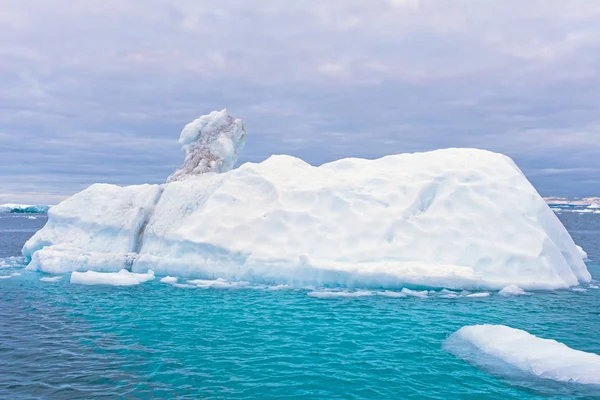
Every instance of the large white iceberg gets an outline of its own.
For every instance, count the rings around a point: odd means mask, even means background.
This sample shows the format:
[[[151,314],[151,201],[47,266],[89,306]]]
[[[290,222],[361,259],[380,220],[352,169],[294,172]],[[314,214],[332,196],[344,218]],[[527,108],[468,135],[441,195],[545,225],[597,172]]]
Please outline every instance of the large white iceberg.
[[[31,260],[28,267],[55,274],[75,270],[118,271],[123,268],[136,272],[155,270],[156,274],[296,285],[399,288],[407,284],[421,286],[498,289],[514,284],[524,289],[549,289],[570,287],[591,279],[577,248],[565,228],[509,157],[487,151],[472,149],[449,149],[423,153],[393,155],[374,160],[343,159],[316,167],[290,156],[273,156],[260,163],[248,163],[231,170],[246,135],[243,124],[223,111],[199,118],[183,130],[180,141],[186,152],[186,163],[162,185],[120,186],[95,184],[50,209],[47,224],[26,243],[22,253]]]
[[[476,325],[463,327],[449,337],[444,344],[444,348],[458,357],[473,363],[500,375],[514,375],[518,370],[522,373],[545,379],[549,379],[562,382],[572,382],[582,384],[600,385],[600,355],[572,349],[564,344],[553,340],[540,338],[525,331],[501,325]]]

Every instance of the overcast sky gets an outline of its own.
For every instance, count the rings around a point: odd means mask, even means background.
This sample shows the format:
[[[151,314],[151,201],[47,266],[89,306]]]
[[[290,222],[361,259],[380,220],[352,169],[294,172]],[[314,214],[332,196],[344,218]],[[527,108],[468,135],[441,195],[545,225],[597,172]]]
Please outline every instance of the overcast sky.
[[[292,154],[316,165],[347,156],[373,158],[389,154],[452,147],[477,147],[505,153],[513,158],[543,195],[600,195],[600,1],[596,0],[252,0],[230,1],[86,0],[0,0],[0,202],[55,202],[95,182],[126,184],[162,182],[184,159],[177,142],[182,126],[200,115],[226,107],[233,116],[244,119],[249,137],[240,161],[260,161],[272,154]]]

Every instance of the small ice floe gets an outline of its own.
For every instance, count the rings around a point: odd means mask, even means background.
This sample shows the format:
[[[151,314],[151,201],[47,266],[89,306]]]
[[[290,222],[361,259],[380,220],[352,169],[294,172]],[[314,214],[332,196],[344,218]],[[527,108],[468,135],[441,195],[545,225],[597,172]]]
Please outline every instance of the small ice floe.
[[[377,292],[377,295],[385,297],[398,298],[402,298],[407,297],[407,294],[401,291],[397,291],[385,290],[386,291]]]
[[[173,284],[177,282],[179,278],[170,276],[166,276],[160,279],[161,284],[162,283]]]
[[[44,277],[40,278],[40,281],[45,282],[56,282],[62,279],[62,276],[55,276],[51,277]]]
[[[308,292],[308,296],[321,299],[351,298],[370,296],[372,296],[375,294],[371,291],[364,290],[352,291],[341,291],[319,290]]]
[[[493,374],[513,378],[518,378],[523,375],[563,382],[596,385],[600,385],[600,355],[573,349],[555,340],[539,338],[525,331],[502,325],[486,325],[464,326],[449,337],[444,343],[443,348],[458,357]]]
[[[98,272],[94,271],[80,272],[74,271],[71,275],[70,283],[76,284],[93,285],[102,285],[125,286],[137,285],[144,282],[149,281],[154,279],[154,273],[151,269],[146,273],[134,273],[123,269],[118,272]]]
[[[248,288],[252,286],[249,282],[242,281],[234,282],[228,281],[221,278],[212,280],[196,279],[192,280],[188,280],[187,283],[194,285],[199,288],[204,289],[233,289]]]
[[[426,290],[421,291],[413,290],[407,288],[403,288],[400,293],[402,293],[406,295],[406,296],[413,297],[424,298],[428,297],[428,291]]]
[[[598,285],[594,284],[590,284],[588,287],[591,289],[599,289],[600,287]]]
[[[531,295],[531,293],[525,291],[519,287],[515,285],[508,285],[498,292],[498,295],[503,296],[507,296],[505,297],[512,296],[527,295]]]
[[[30,220],[35,220],[38,218],[34,216],[27,216],[26,218]]]
[[[288,290],[292,288],[291,286],[284,284],[281,284],[277,285],[271,285],[267,287],[268,290],[273,291],[284,290]]]
[[[587,292],[587,289],[580,287],[575,287],[570,289],[572,290],[570,291],[577,292]]]
[[[471,298],[480,298],[489,297],[491,293],[487,292],[477,292],[475,293],[468,294],[464,297]]]
[[[14,277],[19,276],[22,274],[18,272],[14,272],[8,275],[0,275],[0,279],[8,279]]]
[[[188,284],[172,283],[173,287],[180,288],[186,288],[195,289],[198,287],[195,285]]]

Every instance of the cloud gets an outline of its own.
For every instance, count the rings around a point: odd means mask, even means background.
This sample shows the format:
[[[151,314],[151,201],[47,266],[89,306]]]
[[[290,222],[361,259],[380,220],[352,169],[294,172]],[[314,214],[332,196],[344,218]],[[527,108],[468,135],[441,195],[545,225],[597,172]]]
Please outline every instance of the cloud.
[[[598,181],[600,94],[600,3],[593,0],[485,0],[404,0],[400,1],[316,0],[183,1],[51,0],[40,2],[4,0],[0,43],[0,191],[6,199],[12,193],[55,199],[98,181],[126,184],[162,181],[182,160],[176,140],[183,125],[203,113],[227,107],[232,114],[245,120],[250,139],[240,161],[259,161],[274,153],[291,153],[315,164],[346,156],[377,157],[394,152],[421,151],[444,147],[469,146],[504,152],[514,158],[543,194],[599,195],[591,185]],[[543,173],[555,170],[569,173]]]

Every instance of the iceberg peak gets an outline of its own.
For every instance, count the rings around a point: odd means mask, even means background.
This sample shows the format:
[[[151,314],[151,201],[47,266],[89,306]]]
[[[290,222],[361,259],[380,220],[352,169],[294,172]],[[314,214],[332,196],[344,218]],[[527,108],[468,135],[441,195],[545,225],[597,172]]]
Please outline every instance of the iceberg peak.
[[[239,151],[243,148],[246,138],[246,133],[243,121],[229,115],[226,109],[219,111],[214,111],[207,115],[202,116],[187,124],[182,130],[179,141],[185,153],[185,159],[183,165],[172,174],[166,181],[169,182],[182,180],[188,177],[209,172],[223,173],[232,169],[237,160]]]

